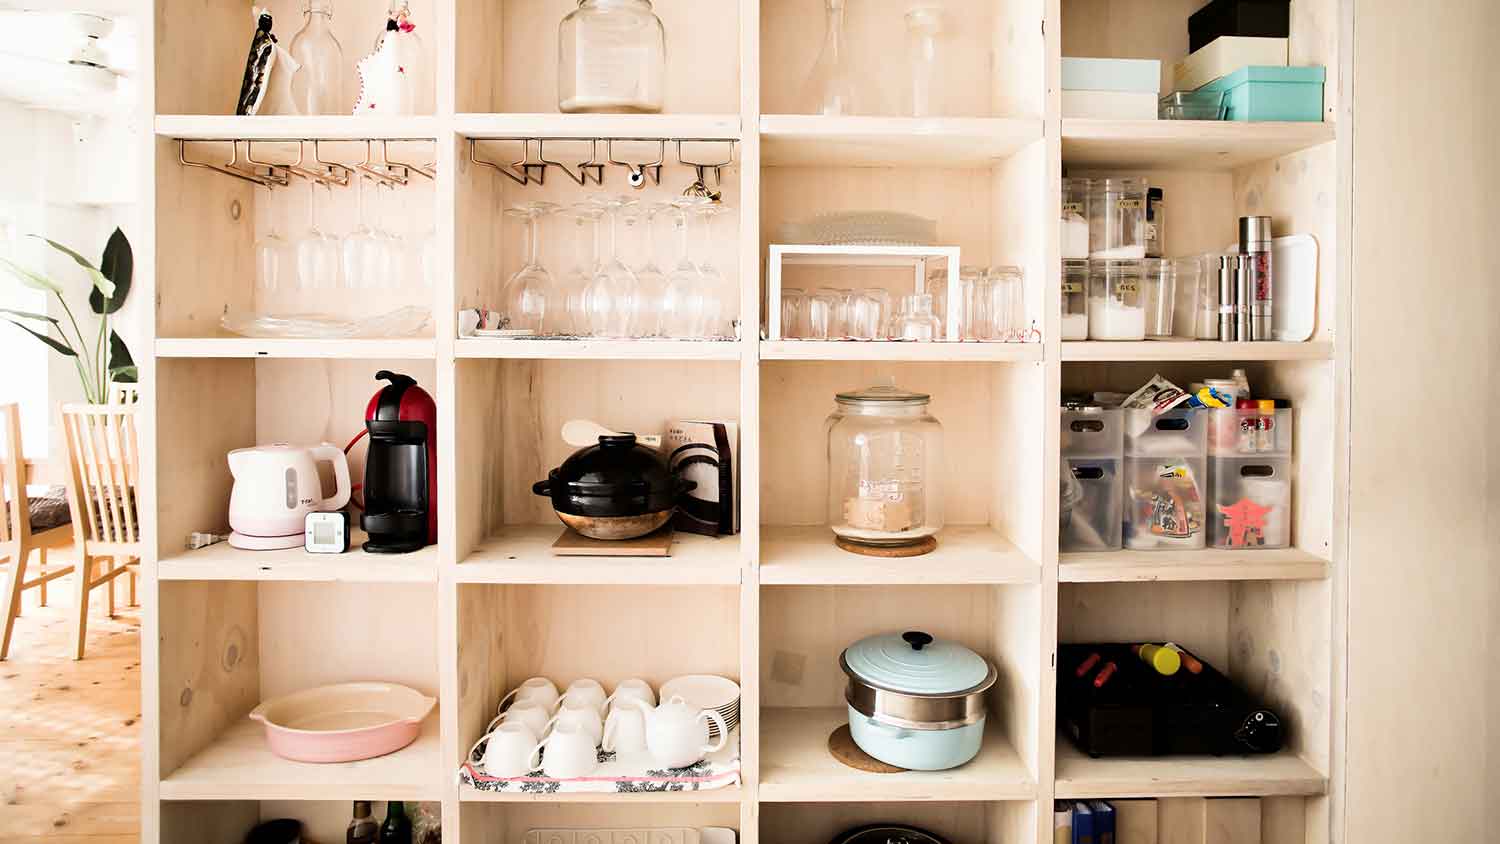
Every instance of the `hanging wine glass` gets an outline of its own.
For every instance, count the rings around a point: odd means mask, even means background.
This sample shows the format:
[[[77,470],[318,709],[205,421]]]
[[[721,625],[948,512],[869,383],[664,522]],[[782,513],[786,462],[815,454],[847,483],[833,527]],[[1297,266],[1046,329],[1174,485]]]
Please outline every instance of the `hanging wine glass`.
[[[345,236],[342,246],[342,264],[344,283],[350,288],[373,288],[378,286],[383,272],[383,244],[374,229],[368,225],[365,197],[366,178],[357,177],[358,222],[355,230]]]
[[[395,231],[390,222],[389,198],[394,194],[394,186],[385,182],[376,182],[376,202],[375,233],[382,245],[378,287],[399,287],[404,285],[410,262],[407,255],[407,244],[404,237]]]
[[[633,267],[638,280],[639,294],[636,304],[635,332],[638,336],[651,337],[663,336],[661,328],[661,307],[667,281],[665,273],[657,266],[654,242],[655,219],[666,205],[658,202],[639,208],[628,209],[623,219],[625,243],[632,255],[624,260],[627,266]]]
[[[439,268],[438,240],[435,228],[429,228],[421,240],[420,251],[420,276],[423,286],[429,289],[435,286]]]
[[[620,210],[636,200],[610,197],[597,200],[607,217],[609,237],[605,257],[600,261],[584,294],[584,306],[588,327],[593,336],[623,338],[632,336],[637,309],[639,284],[634,272],[619,259],[617,234]]]
[[[703,197],[676,197],[669,203],[673,231],[676,236],[678,257],[667,277],[661,300],[661,329],[666,336],[679,339],[697,338],[703,336],[705,325],[705,280],[698,266],[691,261],[689,221],[693,209],[709,201]]]
[[[712,261],[716,243],[714,222],[716,218],[728,210],[721,204],[710,201],[699,204],[694,210],[695,216],[702,221],[697,246],[700,257],[697,264],[704,281],[704,316],[703,335],[710,338],[730,338],[734,337],[733,322],[737,312],[735,292]]]
[[[277,221],[280,215],[274,212],[269,215],[270,219],[270,231],[255,243],[256,286],[259,290],[269,293],[277,292],[285,283],[295,285],[296,260],[295,251],[290,243],[277,233]]]
[[[505,210],[506,216],[523,220],[525,228],[525,259],[523,265],[505,284],[502,293],[501,323],[503,329],[537,335],[542,334],[547,323],[547,315],[557,295],[550,275],[540,261],[540,222],[542,218],[556,211],[558,206],[552,203],[538,201]]]
[[[309,180],[308,228],[297,244],[296,250],[299,285],[306,289],[329,289],[339,285],[340,256],[339,239],[320,230],[317,224],[317,204],[316,195],[320,183]]]
[[[559,333],[587,336],[591,333],[585,301],[585,293],[592,280],[599,261],[599,220],[604,212],[594,204],[582,202],[567,208],[567,214],[573,225],[573,267],[564,275],[559,298],[563,303],[563,310],[554,324],[553,330]]]

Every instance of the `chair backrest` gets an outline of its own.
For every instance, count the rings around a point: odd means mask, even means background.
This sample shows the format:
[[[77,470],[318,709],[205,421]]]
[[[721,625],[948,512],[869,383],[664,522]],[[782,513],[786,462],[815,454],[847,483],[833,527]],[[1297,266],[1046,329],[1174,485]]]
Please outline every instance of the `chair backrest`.
[[[122,383],[111,383],[108,394],[108,403],[112,405],[132,405],[137,403],[139,399],[138,383]]]
[[[141,539],[137,508],[139,465],[135,406],[67,404],[61,407],[60,418],[69,457],[66,481],[75,539],[81,551],[98,544],[122,545],[139,543]]]
[[[4,504],[4,518],[0,518],[0,543],[8,543],[27,534],[29,528],[28,504],[25,491],[26,471],[24,456],[21,448],[19,410],[15,403],[0,405],[0,499]]]

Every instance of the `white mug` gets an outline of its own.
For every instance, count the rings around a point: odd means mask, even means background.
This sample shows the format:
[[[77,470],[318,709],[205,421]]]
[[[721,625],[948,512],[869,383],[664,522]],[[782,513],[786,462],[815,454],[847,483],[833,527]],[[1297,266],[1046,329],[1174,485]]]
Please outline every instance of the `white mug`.
[[[514,696],[518,705],[525,703],[532,703],[537,704],[550,711],[555,708],[559,697],[558,689],[549,679],[542,677],[532,677],[508,693],[502,698],[497,707],[497,714],[505,709],[505,705]]]
[[[615,711],[614,702],[618,700],[633,699],[640,700],[654,707],[657,701],[655,693],[650,685],[643,680],[636,678],[623,680],[605,702],[610,705],[609,712]],[[627,707],[631,711],[635,711],[633,707]]]
[[[491,730],[499,723],[522,723],[538,738],[544,735],[550,718],[550,711],[538,703],[528,703],[518,702],[492,719],[486,729]]]
[[[545,727],[551,729],[559,725],[565,725],[580,728],[591,736],[596,747],[602,741],[603,731],[603,722],[597,709],[591,701],[583,699],[564,699],[556,713]]]
[[[560,697],[559,701],[564,702],[581,700],[590,702],[601,715],[607,698],[604,688],[595,680],[588,678],[583,678],[574,681]]]
[[[594,771],[598,763],[597,750],[590,735],[581,728],[561,722],[554,727],[551,733],[534,747],[527,759],[527,765],[534,768],[538,761],[545,776],[556,779],[570,779],[584,776]],[[545,754],[541,753],[545,746]]]
[[[485,773],[494,777],[506,778],[522,776],[532,770],[528,765],[529,759],[536,745],[537,738],[528,727],[518,721],[504,724],[482,737],[471,746],[468,759],[480,743],[489,739],[479,765]]]
[[[602,745],[605,751],[624,753],[638,753],[646,749],[645,721],[641,710],[632,706],[614,706],[611,710],[606,722]]]

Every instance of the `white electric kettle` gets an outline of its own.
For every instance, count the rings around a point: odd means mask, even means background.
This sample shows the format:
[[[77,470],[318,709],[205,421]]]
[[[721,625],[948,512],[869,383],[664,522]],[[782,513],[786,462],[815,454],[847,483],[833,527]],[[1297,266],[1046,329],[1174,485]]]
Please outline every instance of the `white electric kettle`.
[[[232,450],[227,457],[234,480],[229,509],[229,521],[233,530],[228,541],[235,547],[250,550],[270,550],[296,547],[302,544],[305,520],[307,513],[334,511],[342,508],[349,501],[351,490],[349,467],[344,452],[335,445],[325,443],[309,447],[275,444]],[[324,498],[317,467],[318,462],[332,463],[337,490],[331,498]]]

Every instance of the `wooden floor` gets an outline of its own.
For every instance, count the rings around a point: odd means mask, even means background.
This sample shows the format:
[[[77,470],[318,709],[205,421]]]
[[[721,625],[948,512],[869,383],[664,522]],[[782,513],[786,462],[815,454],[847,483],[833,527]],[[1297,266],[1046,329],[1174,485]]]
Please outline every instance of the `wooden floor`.
[[[7,661],[0,662],[0,843],[46,842],[50,844],[132,844],[139,841],[139,803],[140,673],[138,608],[122,607],[113,621],[103,616],[103,589],[94,592],[85,661],[70,660],[70,576],[54,582],[48,608],[36,607],[35,590],[29,590]]]

